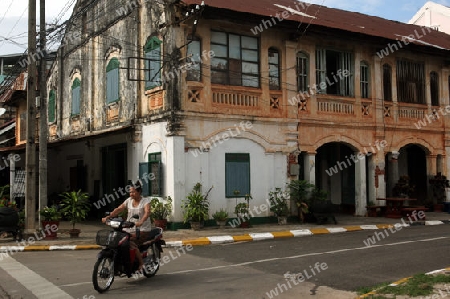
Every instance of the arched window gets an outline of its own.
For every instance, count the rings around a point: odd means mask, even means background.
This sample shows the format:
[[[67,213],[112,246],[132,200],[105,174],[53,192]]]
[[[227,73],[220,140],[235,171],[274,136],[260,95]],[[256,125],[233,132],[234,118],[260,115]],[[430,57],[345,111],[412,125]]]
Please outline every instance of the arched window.
[[[304,92],[308,90],[309,80],[308,71],[309,73],[309,61],[308,57],[305,53],[299,52],[296,57],[297,61],[296,69],[297,71],[297,90],[300,92]]]
[[[72,106],[71,113],[73,117],[80,114],[81,93],[81,82],[79,78],[75,78],[73,81],[72,86]]]
[[[269,89],[272,90],[279,90],[280,88],[280,57],[279,52],[278,50],[273,48],[269,48],[268,52],[269,72]]]
[[[112,58],[109,62],[106,68],[106,103],[109,104],[119,100],[119,68],[120,64],[117,58]]]
[[[383,99],[386,101],[392,101],[392,69],[390,65],[386,64],[384,64],[383,67]]]
[[[439,77],[438,73],[433,71],[433,72],[430,73],[430,86],[431,104],[433,106],[439,106]]]
[[[369,83],[370,81],[369,66],[366,62],[362,61],[360,64],[360,84],[361,94],[361,98],[369,98],[370,94]]]
[[[144,47],[144,51],[146,60],[145,65],[146,73],[145,75],[146,89],[151,89],[161,85],[162,64],[161,61],[161,47],[162,41],[158,39],[158,37],[154,36],[149,39]]]

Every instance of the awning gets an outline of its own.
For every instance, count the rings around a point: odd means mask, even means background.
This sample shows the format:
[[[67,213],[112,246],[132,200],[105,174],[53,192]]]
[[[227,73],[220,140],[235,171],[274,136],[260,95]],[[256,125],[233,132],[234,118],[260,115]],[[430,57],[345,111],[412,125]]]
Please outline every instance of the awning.
[[[1,135],[8,131],[12,129],[16,126],[16,122],[13,122],[13,123],[4,128],[0,130],[0,135]]]

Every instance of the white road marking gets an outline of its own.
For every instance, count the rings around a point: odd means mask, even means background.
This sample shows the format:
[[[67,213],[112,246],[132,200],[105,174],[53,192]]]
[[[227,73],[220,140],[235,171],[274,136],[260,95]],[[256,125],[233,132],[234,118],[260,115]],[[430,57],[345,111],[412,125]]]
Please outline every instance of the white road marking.
[[[74,298],[44,278],[16,260],[10,256],[8,258],[4,259],[0,262],[0,267],[36,296],[38,298],[53,299],[72,299]]]
[[[212,267],[197,269],[185,270],[168,273],[165,273],[165,275],[171,275],[175,274],[188,273],[213,270],[226,268],[246,266],[247,265],[266,262],[278,260],[291,259],[303,258],[303,257],[328,254],[333,254],[341,252],[348,251],[366,249],[371,249],[384,246],[394,246],[411,243],[420,242],[426,242],[450,238],[450,237],[438,237],[438,238],[418,240],[414,241],[399,242],[386,244],[369,246],[344,249],[332,251],[322,252],[318,252],[310,253],[299,255],[284,257],[259,260],[246,262],[235,264],[225,265]]]

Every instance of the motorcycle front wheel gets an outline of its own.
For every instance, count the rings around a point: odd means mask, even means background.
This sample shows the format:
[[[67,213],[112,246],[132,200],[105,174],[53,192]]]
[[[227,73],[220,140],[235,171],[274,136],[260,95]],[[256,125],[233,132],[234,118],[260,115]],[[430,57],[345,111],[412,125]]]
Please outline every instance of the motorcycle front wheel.
[[[102,258],[98,259],[94,266],[94,268],[92,276],[92,280],[95,291],[96,289],[100,294],[108,290],[112,284],[114,280],[114,262],[111,258],[107,257]]]
[[[144,265],[143,272],[144,276],[148,278],[152,277],[156,274],[159,269],[160,265],[160,252],[156,245],[152,245],[148,250],[148,254],[146,258],[144,258]]]

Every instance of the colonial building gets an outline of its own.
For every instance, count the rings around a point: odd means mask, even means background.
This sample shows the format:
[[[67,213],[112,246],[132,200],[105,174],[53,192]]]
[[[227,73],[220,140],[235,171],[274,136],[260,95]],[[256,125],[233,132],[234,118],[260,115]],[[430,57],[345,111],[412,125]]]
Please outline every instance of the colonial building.
[[[210,195],[212,211],[224,207],[232,214],[237,200],[235,191],[253,196],[250,206],[264,205],[269,192],[296,178],[309,180],[328,192],[331,202],[356,215],[364,215],[367,202],[390,194],[400,176],[408,175],[416,187],[413,195],[424,202],[429,194],[428,179],[439,171],[446,175],[449,166],[447,136],[450,75],[449,66],[450,36],[436,31],[365,15],[290,0],[230,1],[209,0],[205,2],[192,0],[166,2],[150,1],[79,1],[76,5],[48,82],[50,147],[49,152],[49,193],[81,188],[91,193],[96,208],[103,211],[122,201],[127,181],[140,178],[146,184],[144,194],[158,197],[171,196],[174,200],[174,222],[182,219],[181,202],[198,181],[206,190],[213,186]],[[266,211],[254,216],[265,217],[270,213]]]

